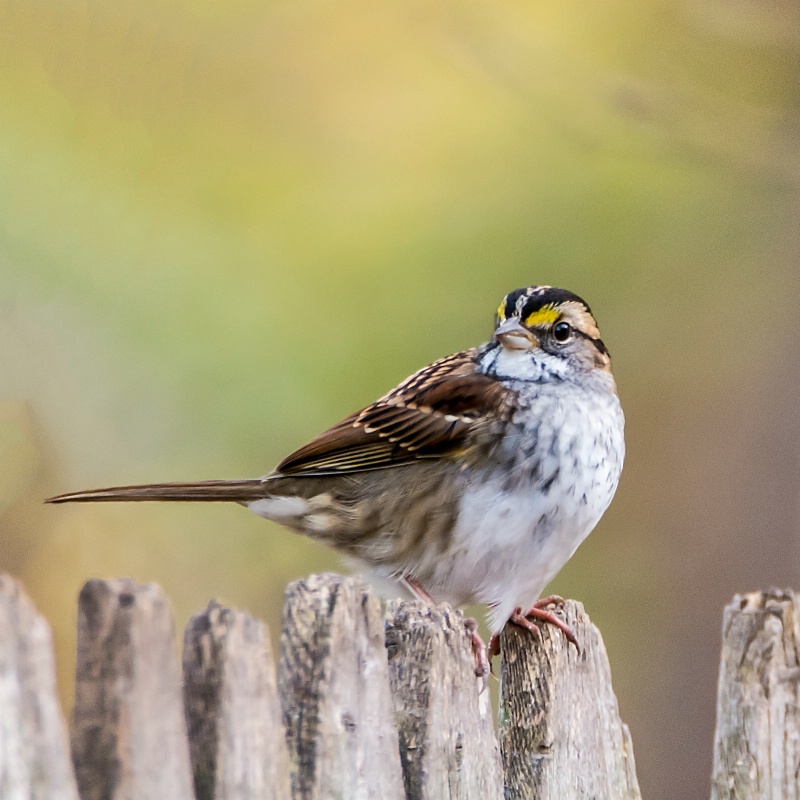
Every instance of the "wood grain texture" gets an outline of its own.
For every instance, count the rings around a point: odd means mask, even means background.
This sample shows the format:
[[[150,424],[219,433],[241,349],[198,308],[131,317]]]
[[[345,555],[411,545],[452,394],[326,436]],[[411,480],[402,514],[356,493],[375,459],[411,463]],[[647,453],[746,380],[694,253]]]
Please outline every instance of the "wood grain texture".
[[[506,626],[501,638],[502,655],[499,736],[505,772],[505,800],[566,800],[589,798],[596,800],[640,800],[629,729],[620,720],[617,702],[612,690],[610,668],[600,633],[587,617],[580,602],[568,601],[563,610],[564,617],[576,634],[582,649],[580,656],[553,625],[544,625],[540,643],[530,633],[512,625]]]
[[[196,796],[198,800],[288,800],[290,795],[288,756],[278,696],[274,664],[266,625],[242,612],[225,608],[212,601],[207,610],[190,619],[184,638],[184,697]]]
[[[82,800],[140,800],[144,798],[169,798],[173,800],[190,800],[193,796],[186,729],[181,694],[181,684],[171,612],[165,597],[156,585],[142,586],[128,579],[107,581],[91,580],[84,585],[79,598],[76,694],[72,731],[72,748],[77,780]]]
[[[27,800],[77,800],[77,791],[70,758],[65,725],[58,700],[51,632],[20,585],[7,575],[0,575],[0,798]]]
[[[393,704],[389,688],[388,664],[384,638],[384,621],[379,600],[360,579],[329,575],[317,575],[290,584],[286,593],[281,640],[279,687],[289,752],[293,800],[345,799],[350,800],[402,800],[404,793]]]
[[[773,590],[737,596],[725,610],[723,626],[723,643],[719,680],[711,800],[797,800],[800,796],[800,600],[791,592]]]
[[[398,728],[407,800],[472,800],[500,800],[503,796],[503,777],[489,694],[484,681],[475,676],[475,660],[461,614],[445,605],[433,607],[418,601],[391,603],[387,611],[386,635],[392,692]]]

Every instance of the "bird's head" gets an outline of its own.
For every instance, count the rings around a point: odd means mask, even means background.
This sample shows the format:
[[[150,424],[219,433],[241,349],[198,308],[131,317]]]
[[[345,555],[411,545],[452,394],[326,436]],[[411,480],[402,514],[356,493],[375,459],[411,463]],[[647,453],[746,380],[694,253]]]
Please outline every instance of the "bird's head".
[[[533,286],[513,291],[504,298],[498,308],[494,338],[508,354],[542,353],[563,361],[574,369],[589,371],[596,369],[610,371],[610,357],[602,339],[595,319],[588,305],[582,298],[567,290],[546,286]]]

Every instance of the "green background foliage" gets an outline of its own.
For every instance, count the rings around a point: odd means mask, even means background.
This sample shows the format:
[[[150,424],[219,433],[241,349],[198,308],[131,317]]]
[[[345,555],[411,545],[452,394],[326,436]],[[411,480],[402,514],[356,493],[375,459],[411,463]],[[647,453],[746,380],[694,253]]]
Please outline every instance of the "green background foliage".
[[[628,419],[629,460],[616,503],[552,588],[581,598],[605,634],[623,715],[631,724],[643,792],[649,798],[701,796],[707,793],[721,607],[733,592],[799,582],[797,283],[800,162],[800,13],[796,4],[686,0],[381,2],[61,2],[0,6],[0,567],[20,575],[54,628],[65,703],[71,694],[76,594],[85,578],[127,575],[164,585],[180,623],[214,596],[266,618],[276,633],[285,583],[312,570],[340,568],[336,555],[233,507],[163,506],[42,507],[41,498],[58,491],[127,482],[258,476],[325,427],[381,394],[423,363],[487,339],[496,305],[507,291],[537,282],[566,286],[591,302],[609,346]]]

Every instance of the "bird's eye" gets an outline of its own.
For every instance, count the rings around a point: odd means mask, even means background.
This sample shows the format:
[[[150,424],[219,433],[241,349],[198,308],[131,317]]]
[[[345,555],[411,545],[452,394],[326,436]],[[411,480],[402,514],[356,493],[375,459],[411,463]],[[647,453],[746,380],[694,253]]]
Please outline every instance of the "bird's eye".
[[[572,333],[572,329],[569,323],[563,321],[557,323],[553,328],[553,335],[556,341],[560,343],[566,342],[570,337]]]

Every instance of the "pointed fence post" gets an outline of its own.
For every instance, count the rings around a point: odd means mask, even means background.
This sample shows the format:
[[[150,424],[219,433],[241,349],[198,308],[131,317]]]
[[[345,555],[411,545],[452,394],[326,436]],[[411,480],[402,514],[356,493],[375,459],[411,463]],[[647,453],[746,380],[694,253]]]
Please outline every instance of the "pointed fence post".
[[[736,596],[724,613],[722,654],[718,688],[717,715],[712,776],[712,800],[798,800],[800,796],[800,599],[791,591],[772,590]]]
[[[222,607],[213,601],[207,609],[190,620],[184,636],[184,694],[195,789],[197,800],[288,800],[290,795],[288,757],[277,689],[275,669],[266,625],[242,612]]]
[[[72,751],[81,800],[106,800],[110,798],[169,798],[173,800],[193,800],[187,736],[181,693],[181,682],[171,610],[160,588],[154,585],[142,586],[127,578],[109,581],[89,580],[80,592],[78,620],[78,654],[75,704],[72,729]]]
[[[446,797],[452,800],[501,800],[503,796],[503,777],[489,694],[484,679],[475,677],[475,661],[462,615],[445,604],[434,607],[418,601],[391,603],[387,611],[386,635],[392,693],[397,721],[407,798],[433,800]]]
[[[279,687],[288,742],[293,800],[314,800],[346,798],[350,800],[405,800],[392,698],[390,694],[387,655],[384,640],[384,620],[379,599],[360,579],[329,575],[315,575],[293,583],[287,588],[282,629],[279,674]]]
[[[24,798],[28,800],[77,800],[77,790],[72,768],[65,726],[58,699],[52,638],[49,626],[39,614],[19,583],[7,575],[0,575],[0,798]]]
[[[553,625],[543,625],[541,642],[534,639],[530,633],[514,626],[506,626],[501,638],[502,657],[499,735],[505,772],[505,800],[567,800],[590,797],[596,800],[640,800],[629,729],[620,720],[617,702],[612,689],[609,663],[599,631],[590,621],[580,603],[568,600],[563,610],[566,621],[575,632],[581,647],[581,655]]]

